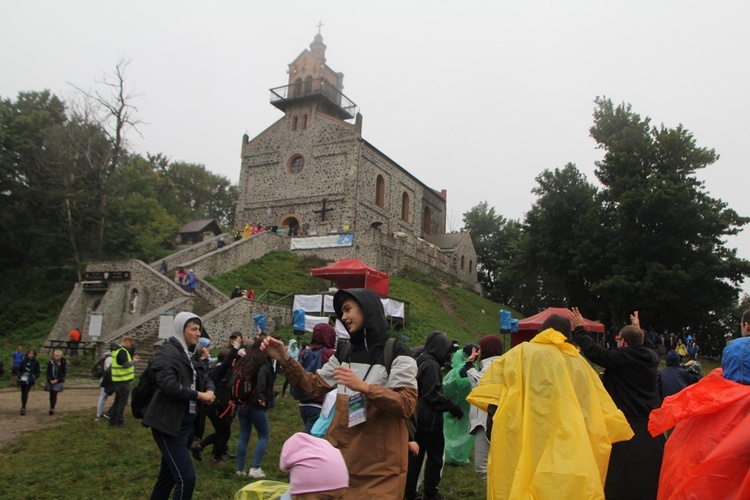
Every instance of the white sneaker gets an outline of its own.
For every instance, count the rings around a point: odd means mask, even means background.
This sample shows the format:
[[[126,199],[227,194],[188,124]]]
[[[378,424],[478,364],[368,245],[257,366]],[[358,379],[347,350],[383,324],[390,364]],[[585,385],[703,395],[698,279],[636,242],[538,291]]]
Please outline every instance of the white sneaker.
[[[248,471],[247,475],[252,478],[259,479],[264,478],[266,477],[264,473],[261,468],[252,468]]]

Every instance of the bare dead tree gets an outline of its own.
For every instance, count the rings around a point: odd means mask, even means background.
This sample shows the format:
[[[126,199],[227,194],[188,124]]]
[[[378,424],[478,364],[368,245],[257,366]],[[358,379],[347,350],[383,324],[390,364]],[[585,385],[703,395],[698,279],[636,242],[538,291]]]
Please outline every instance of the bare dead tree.
[[[98,209],[97,258],[101,259],[107,210],[109,187],[109,181],[112,175],[119,167],[122,161],[126,147],[125,134],[131,128],[138,132],[137,125],[142,122],[136,119],[134,115],[138,110],[134,103],[139,96],[126,88],[126,71],[130,61],[121,58],[116,65],[113,73],[105,73],[101,79],[95,82],[100,86],[100,90],[87,91],[72,85],[83,98],[85,114],[96,119],[109,139],[111,152],[107,161],[98,165],[90,165],[98,171]]]

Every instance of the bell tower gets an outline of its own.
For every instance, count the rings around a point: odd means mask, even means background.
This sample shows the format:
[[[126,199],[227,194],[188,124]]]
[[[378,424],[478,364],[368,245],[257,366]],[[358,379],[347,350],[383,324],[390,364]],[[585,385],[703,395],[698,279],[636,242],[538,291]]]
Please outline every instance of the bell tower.
[[[304,50],[288,67],[289,80],[287,85],[270,89],[271,94],[270,103],[285,113],[290,107],[302,104],[316,103],[321,111],[342,120],[349,120],[354,118],[356,114],[356,104],[343,94],[343,73],[333,71],[326,63],[325,53],[327,48],[319,31],[314,38],[308,49]],[[322,24],[318,24],[319,30]]]

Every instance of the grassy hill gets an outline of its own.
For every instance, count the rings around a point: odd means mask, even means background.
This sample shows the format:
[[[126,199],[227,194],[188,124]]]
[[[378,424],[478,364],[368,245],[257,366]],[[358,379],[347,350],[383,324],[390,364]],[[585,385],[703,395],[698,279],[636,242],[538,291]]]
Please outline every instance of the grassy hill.
[[[480,297],[470,291],[444,284],[432,277],[413,269],[407,269],[390,278],[390,296],[406,303],[406,323],[394,325],[393,335],[399,337],[412,347],[423,344],[428,334],[434,330],[440,330],[463,345],[470,342],[476,343],[482,336],[499,331],[499,310],[507,307]],[[238,285],[247,289],[253,289],[257,298],[267,291],[283,294],[305,294],[327,289],[331,282],[308,276],[309,269],[326,265],[331,262],[309,257],[299,257],[289,252],[273,252],[219,277],[207,277],[206,280],[228,295]],[[292,336],[290,327],[278,333],[285,338]],[[520,318],[521,314],[511,310],[513,317]]]

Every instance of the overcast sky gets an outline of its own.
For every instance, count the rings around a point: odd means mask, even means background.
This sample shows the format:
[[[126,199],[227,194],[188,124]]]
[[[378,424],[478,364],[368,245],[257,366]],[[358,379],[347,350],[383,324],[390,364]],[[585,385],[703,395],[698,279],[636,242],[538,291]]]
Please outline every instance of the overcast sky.
[[[287,67],[312,41],[321,20],[328,66],[344,74],[344,93],[360,107],[364,138],[432,188],[448,190],[448,226],[455,230],[462,225],[462,214],[483,200],[507,218],[521,218],[534,202],[535,176],[572,161],[595,184],[594,163],[603,156],[589,135],[596,96],[632,104],[634,111],[670,128],[681,123],[693,133],[699,146],[716,149],[721,160],[699,174],[712,196],[722,199],[742,215],[750,215],[750,196],[743,187],[750,178],[747,167],[750,107],[750,2],[721,0],[629,1],[390,1],[156,1],[0,1],[0,96],[14,98],[18,91],[48,89],[66,99],[72,96],[71,84],[89,89],[122,58],[129,59],[128,84],[136,93],[141,136],[131,131],[127,137],[136,152],[162,153],[172,159],[204,164],[209,170],[239,181],[241,135],[256,136],[283,115],[269,103],[269,88],[288,84]],[[750,228],[728,244],[750,260]]]

